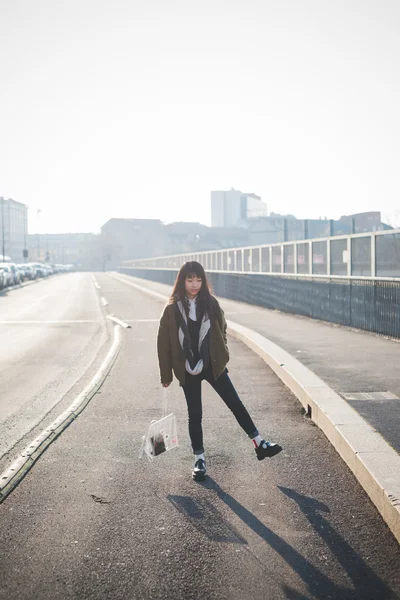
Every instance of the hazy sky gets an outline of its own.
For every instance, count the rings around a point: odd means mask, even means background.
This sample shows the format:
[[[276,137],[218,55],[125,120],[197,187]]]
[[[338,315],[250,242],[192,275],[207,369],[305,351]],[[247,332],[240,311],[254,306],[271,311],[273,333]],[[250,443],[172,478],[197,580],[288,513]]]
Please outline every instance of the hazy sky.
[[[31,232],[97,231],[110,217],[160,218],[164,221],[186,220],[210,224],[210,190],[235,188],[261,195],[271,211],[295,214],[300,217],[333,217],[365,210],[380,210],[385,218],[400,225],[400,2],[394,0],[179,0],[0,0],[0,194],[28,204]]]

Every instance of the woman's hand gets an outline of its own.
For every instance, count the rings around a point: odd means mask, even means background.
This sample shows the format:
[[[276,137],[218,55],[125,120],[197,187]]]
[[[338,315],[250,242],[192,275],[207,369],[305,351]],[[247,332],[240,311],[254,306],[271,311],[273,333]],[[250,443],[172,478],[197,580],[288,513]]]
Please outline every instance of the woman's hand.
[[[163,382],[162,387],[165,388],[169,387],[170,383],[164,383]]]

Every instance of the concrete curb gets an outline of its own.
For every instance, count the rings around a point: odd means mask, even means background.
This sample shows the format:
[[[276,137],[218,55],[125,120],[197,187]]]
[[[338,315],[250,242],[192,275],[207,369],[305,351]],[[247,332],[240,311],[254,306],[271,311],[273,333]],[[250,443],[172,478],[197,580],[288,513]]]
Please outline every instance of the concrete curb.
[[[8,292],[12,291],[38,283],[41,279],[36,279],[34,280],[30,280],[16,285],[5,287],[0,290],[0,294],[4,292],[10,293]]]
[[[84,389],[75,399],[73,403],[52,423],[47,427],[26,447],[18,458],[13,462],[9,468],[0,475],[0,505],[4,500],[18,484],[33,466],[40,456],[47,448],[68,426],[84,409],[102,385],[113,365],[118,354],[121,344],[121,329],[119,325],[114,326],[114,339],[112,345],[105,358],[100,368],[90,382]]]
[[[400,457],[378,432],[369,425],[353,408],[322,380],[290,354],[257,332],[228,320],[228,332],[244,343],[263,359],[300,401],[307,412],[322,431],[351,470],[374,504],[393,533],[398,542],[400,542]]]
[[[353,408],[322,380],[289,353],[257,332],[228,320],[228,332],[241,341],[263,359],[299,400],[312,419],[322,431],[351,470],[374,504],[400,544],[400,456]],[[114,278],[158,300],[167,301],[167,296],[141,286],[118,274]]]

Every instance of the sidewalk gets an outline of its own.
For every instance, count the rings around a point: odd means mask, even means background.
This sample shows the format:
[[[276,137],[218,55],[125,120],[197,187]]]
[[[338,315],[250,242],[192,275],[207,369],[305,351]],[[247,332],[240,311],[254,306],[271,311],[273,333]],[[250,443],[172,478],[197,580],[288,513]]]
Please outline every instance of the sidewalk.
[[[324,381],[347,401],[371,426],[377,430],[396,451],[400,453],[400,343],[367,332],[348,329],[325,322],[242,304],[220,298],[228,318],[261,334],[288,352]],[[381,398],[349,399],[347,395],[367,393],[373,397],[376,392],[392,392],[386,396],[397,396],[397,399]]]
[[[365,332],[347,329],[336,325],[220,298],[221,303],[231,327],[231,333],[246,343],[263,357],[306,407],[309,403],[313,408],[312,418],[324,432],[372,499],[400,542],[400,380],[398,372],[400,363],[400,343]],[[118,274],[121,278],[160,294],[169,295],[171,286]],[[353,396],[364,393],[369,396]]]

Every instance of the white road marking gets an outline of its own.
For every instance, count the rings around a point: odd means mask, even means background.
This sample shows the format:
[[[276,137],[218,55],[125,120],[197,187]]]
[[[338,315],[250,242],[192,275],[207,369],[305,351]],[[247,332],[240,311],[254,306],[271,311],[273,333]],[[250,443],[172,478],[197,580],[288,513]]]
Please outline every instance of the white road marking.
[[[22,320],[18,321],[8,320],[0,321],[0,324],[6,324],[4,325],[15,324],[70,324],[93,323],[98,323],[102,321],[98,319],[93,319],[91,320]]]
[[[101,287],[98,283],[96,279],[92,273],[92,278],[95,286],[97,290],[98,289],[101,289]]]
[[[159,322],[159,319],[125,319],[126,323],[147,322]]]
[[[108,315],[107,314],[107,319],[111,320],[125,328],[131,328],[131,326],[127,323],[121,320],[114,316]]]
[[[224,314],[227,315],[239,315],[250,314],[254,314],[250,311],[224,311]]]
[[[107,300],[103,297],[101,297],[101,301],[104,307],[107,306],[108,306],[108,304]]]

